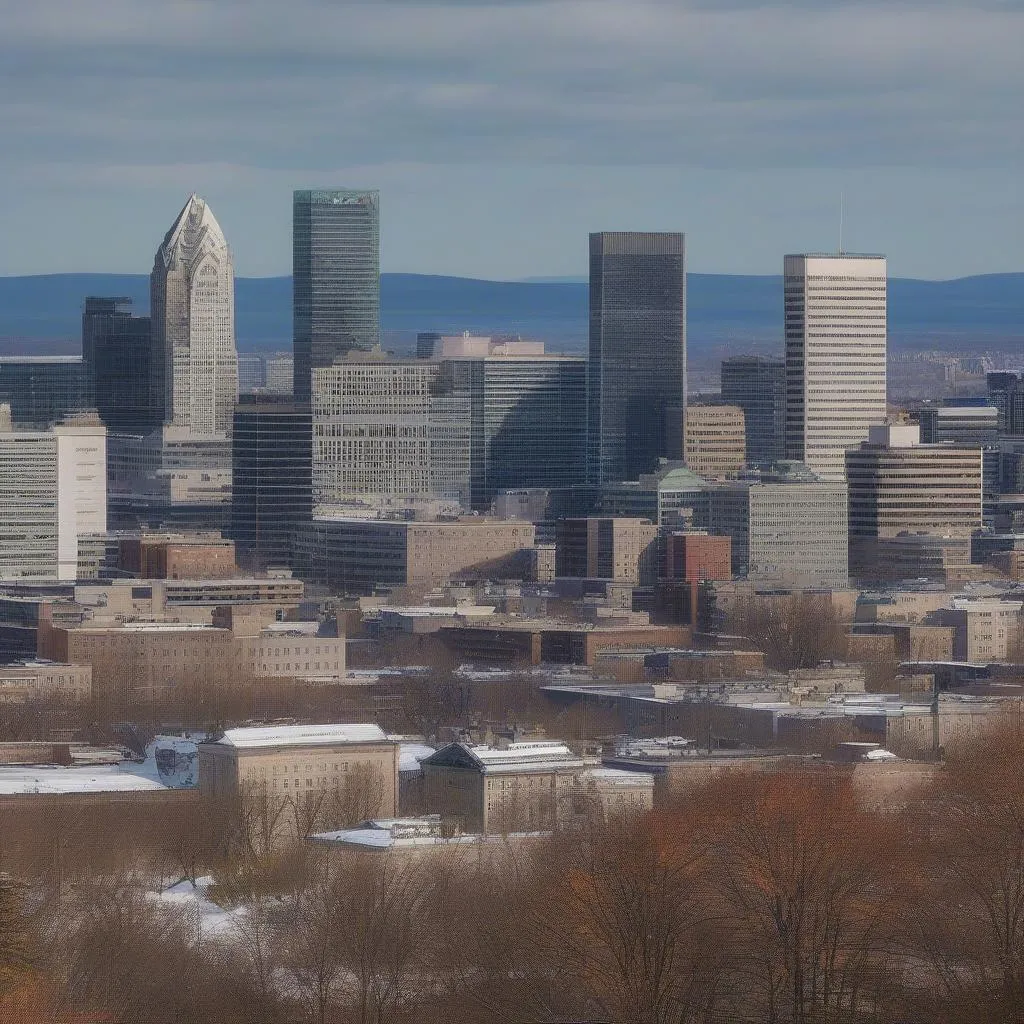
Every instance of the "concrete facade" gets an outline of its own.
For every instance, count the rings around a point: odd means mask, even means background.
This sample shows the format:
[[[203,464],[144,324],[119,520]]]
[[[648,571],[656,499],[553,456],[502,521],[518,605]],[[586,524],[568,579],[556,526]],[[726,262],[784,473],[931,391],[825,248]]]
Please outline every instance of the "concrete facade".
[[[215,799],[236,799],[249,787],[273,802],[298,801],[315,792],[371,783],[379,796],[379,808],[373,813],[391,818],[397,813],[398,793],[399,744],[384,734],[376,725],[344,725],[258,727],[227,730],[218,741],[199,743],[199,789],[204,797]]]
[[[867,439],[869,426],[883,423],[886,415],[887,333],[887,273],[885,257],[847,254],[786,255],[784,262],[784,291],[787,394],[786,433],[786,458],[804,463],[824,480],[844,480],[844,452]]]

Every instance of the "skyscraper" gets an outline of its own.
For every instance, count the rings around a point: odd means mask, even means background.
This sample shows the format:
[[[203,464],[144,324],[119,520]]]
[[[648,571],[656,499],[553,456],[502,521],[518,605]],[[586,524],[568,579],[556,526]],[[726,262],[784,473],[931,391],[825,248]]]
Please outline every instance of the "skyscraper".
[[[723,360],[721,366],[721,393],[723,401],[740,407],[744,411],[746,438],[746,458],[749,465],[766,468],[785,458],[786,378],[785,359],[759,356],[740,356]]]
[[[93,404],[84,361],[77,356],[44,356],[0,356],[0,402],[10,404],[13,422],[20,427],[44,430],[68,415],[86,410]]]
[[[234,326],[234,284],[232,260],[223,232],[205,201],[192,194],[157,250],[151,280],[151,306],[153,341],[152,381],[154,402],[163,401],[165,424],[186,429],[191,435],[230,435],[233,409],[238,394],[237,361]]]
[[[351,351],[370,351],[379,345],[380,280],[379,275],[379,193],[372,190],[297,190],[293,197],[293,279],[294,395],[298,401],[310,401],[312,369],[331,365],[335,358]]]
[[[364,505],[370,508],[438,500],[468,505],[470,469],[470,403],[467,397],[453,397],[441,391],[439,364],[423,361],[390,361],[375,356],[352,357],[313,371],[313,504],[320,506]]]
[[[85,373],[96,408],[105,426],[111,433],[145,435],[160,427],[163,419],[163,402],[154,403],[150,388],[152,341],[150,317],[134,317],[128,308],[132,300],[122,297],[87,297],[82,322],[82,345]]]
[[[823,480],[845,479],[845,452],[867,439],[869,426],[883,424],[886,414],[886,262],[883,256],[839,254],[787,255],[784,262],[784,289],[787,387],[786,458],[804,463]]]
[[[232,473],[233,485],[230,536],[236,541],[240,559],[251,569],[290,564],[292,536],[298,523],[310,521],[312,514],[312,423],[309,406],[295,404],[288,396],[257,394],[242,399],[235,408],[232,444]]]
[[[680,458],[682,451],[669,451],[666,435],[666,411],[669,406],[679,407],[685,415],[686,383],[686,298],[684,234],[665,232],[606,232],[590,234],[590,330],[588,376],[588,476],[591,484],[634,479],[657,468],[659,457]]]
[[[442,346],[441,377],[445,391],[468,398],[471,413],[470,456],[470,497],[473,509],[486,510],[500,491],[531,487],[565,487],[584,483],[586,447],[586,361],[579,357],[544,353],[542,344],[517,341],[498,343],[478,338],[483,344],[480,351],[449,356]]]

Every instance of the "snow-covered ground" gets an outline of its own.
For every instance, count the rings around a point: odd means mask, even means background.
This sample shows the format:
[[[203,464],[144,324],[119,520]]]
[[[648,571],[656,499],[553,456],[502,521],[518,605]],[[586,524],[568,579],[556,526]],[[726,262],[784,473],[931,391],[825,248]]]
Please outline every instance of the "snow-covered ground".
[[[197,879],[194,886],[189,880],[183,880],[153,895],[153,900],[158,904],[184,911],[196,925],[198,935],[206,938],[229,935],[239,917],[245,914],[245,908],[241,907],[230,910],[225,910],[209,899],[207,893],[208,888],[214,884],[214,879],[208,875]]]

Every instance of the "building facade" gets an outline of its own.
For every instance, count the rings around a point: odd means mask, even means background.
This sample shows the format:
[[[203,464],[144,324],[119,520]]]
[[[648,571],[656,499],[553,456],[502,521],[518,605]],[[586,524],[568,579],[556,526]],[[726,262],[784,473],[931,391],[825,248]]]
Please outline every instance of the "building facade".
[[[54,701],[65,702],[84,702],[90,700],[92,687],[92,674],[90,665],[57,663],[36,659],[32,659],[10,664],[0,665],[0,704],[12,704]]]
[[[501,491],[532,487],[566,487],[584,483],[586,442],[586,360],[576,357],[544,354],[542,343],[512,342],[502,345],[489,344],[486,356],[447,357],[439,365],[445,392],[468,401],[470,414],[470,502],[475,509],[486,510]]]
[[[470,412],[468,399],[442,393],[439,365],[429,362],[350,358],[313,371],[313,502],[318,506],[363,505],[370,508],[436,499],[469,505]]]
[[[503,748],[453,743],[421,761],[424,777],[424,797],[427,810],[458,820],[464,832],[494,834],[524,831],[552,830],[592,816],[607,817],[650,810],[653,805],[654,776],[604,769],[588,763],[559,741],[514,742]]]
[[[83,414],[48,431],[19,431],[0,428],[0,578],[39,577],[74,581],[78,570],[80,540],[84,535],[103,533],[107,528],[106,477],[106,430],[96,417]]]
[[[144,435],[159,428],[163,421],[163,403],[151,391],[152,365],[152,330],[150,317],[136,317],[130,312],[131,299],[122,297],[88,297],[85,301],[82,322],[82,355],[85,373],[95,406],[104,424],[111,433]]]
[[[331,365],[335,359],[352,351],[369,351],[378,347],[380,331],[379,216],[379,193],[373,190],[330,189],[296,191],[293,196],[293,289],[294,395],[298,401],[310,401],[312,369]]]
[[[288,396],[255,395],[235,407],[232,446],[232,496],[230,532],[244,558],[258,568],[290,564],[293,533],[297,524],[310,521],[312,514],[312,416],[309,406],[296,403]]]
[[[785,256],[784,269],[787,409],[786,414],[786,459],[803,463],[823,480],[842,481],[845,469],[844,452],[867,439],[869,426],[883,424],[886,414],[887,332],[887,278],[885,257],[879,256],[813,254]]]
[[[685,411],[684,434],[684,459],[688,468],[704,478],[726,477],[737,474],[744,469],[746,462],[746,436],[744,412],[741,407],[734,405],[698,405],[690,404]]]
[[[682,451],[669,451],[666,436],[666,418],[668,407],[686,408],[686,306],[685,241],[682,233],[603,232],[590,235],[590,326],[588,376],[588,479],[592,484],[636,479],[657,469],[659,458],[681,459]]]
[[[153,405],[163,405],[165,423],[201,436],[230,434],[232,411],[238,395],[238,374],[234,319],[234,279],[232,257],[223,233],[206,202],[193,193],[171,227],[156,254],[151,280],[152,358]]]
[[[523,578],[528,569],[529,553],[535,542],[535,527],[529,523],[474,517],[436,521],[413,522],[337,516],[316,518],[296,530],[295,564],[298,574],[351,593],[372,593],[376,586],[431,588],[458,577],[485,578],[513,577]]]
[[[911,425],[871,427],[868,440],[845,454],[849,494],[850,570],[863,571],[877,566],[881,553],[877,541],[907,533],[966,538],[982,526],[983,480],[982,449],[950,444],[921,444],[919,427]]]
[[[723,360],[721,367],[721,394],[723,401],[741,408],[744,414],[746,460],[749,465],[760,468],[766,468],[785,458],[786,390],[786,365],[784,359],[758,356],[744,356]]]
[[[215,799],[236,799],[247,790],[258,794],[276,805],[289,801],[294,803],[326,790],[343,790],[348,786],[365,785],[372,775],[379,806],[366,812],[373,816],[393,817],[398,810],[399,744],[385,735],[377,725],[359,724],[262,727],[229,729],[216,741],[200,743],[198,748],[200,793],[205,797]]]
[[[818,587],[845,587],[848,579],[847,490],[845,483],[831,482],[742,482],[720,484],[710,489],[706,527],[712,533],[731,537],[733,575],[753,581],[776,582]]]
[[[86,368],[82,359],[77,356],[0,356],[0,402],[10,406],[13,424],[27,429],[44,430],[68,416],[87,410],[92,404]]]
[[[560,519],[556,525],[556,575],[562,577],[595,578],[626,581],[646,585],[652,585],[658,574],[658,527],[648,520],[619,518],[590,517],[575,519]]]

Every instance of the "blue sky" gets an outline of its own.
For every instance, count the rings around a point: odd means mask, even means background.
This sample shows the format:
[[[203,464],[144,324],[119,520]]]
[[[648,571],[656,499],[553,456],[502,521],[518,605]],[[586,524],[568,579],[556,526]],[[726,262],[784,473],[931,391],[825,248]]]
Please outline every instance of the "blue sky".
[[[339,185],[382,189],[382,269],[504,278],[585,273],[587,231],[602,229],[686,230],[692,270],[777,274],[783,253],[836,246],[841,192],[845,198],[845,246],[888,254],[891,274],[937,278],[1024,269],[1024,3],[1019,0],[889,0],[882,2],[727,0],[490,0],[367,0],[0,0],[0,273],[149,270],[157,244],[191,190],[208,198],[232,245],[239,275],[277,274],[290,270],[290,195],[292,188]]]

